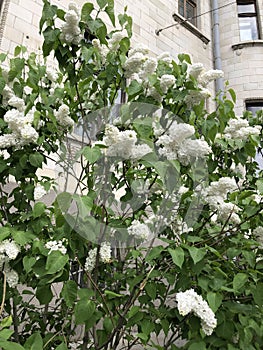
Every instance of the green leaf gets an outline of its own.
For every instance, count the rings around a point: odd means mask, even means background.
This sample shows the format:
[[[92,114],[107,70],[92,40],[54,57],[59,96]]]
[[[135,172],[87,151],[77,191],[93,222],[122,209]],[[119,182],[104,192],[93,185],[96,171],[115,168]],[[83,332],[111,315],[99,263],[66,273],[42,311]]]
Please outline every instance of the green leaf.
[[[68,350],[68,348],[65,343],[61,343],[58,347],[57,346],[55,350]]]
[[[101,156],[101,153],[100,148],[96,147],[90,148],[92,147],[87,146],[82,149],[82,153],[87,160],[92,164],[96,162]]]
[[[39,350],[43,349],[43,341],[41,336],[39,332],[32,334],[27,340],[24,345],[24,348],[27,350]]]
[[[85,22],[90,19],[90,15],[94,8],[94,5],[91,3],[85,3],[82,8],[81,13],[81,20]]]
[[[221,294],[213,292],[209,292],[207,295],[207,298],[209,305],[213,312],[216,312],[222,303],[223,298]]]
[[[189,249],[188,250],[192,259],[194,263],[195,264],[202,260],[206,254],[206,253],[205,249],[201,248],[197,248],[192,246],[187,248]]]
[[[44,161],[44,156],[38,152],[34,152],[36,153],[30,154],[29,159],[30,164],[35,167],[38,168],[42,168],[42,164]]]
[[[188,349],[191,350],[206,350],[207,348],[206,349],[206,345],[205,343],[201,341],[202,342],[196,342],[191,344]]]
[[[248,276],[244,273],[239,273],[234,277],[233,282],[233,289],[236,291],[238,291],[244,286],[248,279]]]
[[[97,3],[101,9],[105,7],[107,5],[108,1],[109,0],[97,0]]]
[[[71,205],[72,201],[72,194],[71,194],[67,192],[63,192],[58,194],[56,200],[62,213],[67,213]]]
[[[83,299],[77,302],[75,309],[75,314],[76,324],[83,324],[91,318],[92,318],[96,308],[94,302],[90,301],[92,300],[85,299]]]
[[[232,99],[235,104],[236,102],[236,94],[234,90],[233,89],[229,89],[228,91],[231,96]]]
[[[152,282],[148,283],[147,283],[145,287],[145,290],[148,295],[149,295],[152,300],[155,300],[156,299],[157,291],[157,287],[155,283],[150,283]]]
[[[45,268],[48,271],[45,273],[49,274],[53,274],[63,269],[69,259],[68,255],[64,255],[59,251],[51,251],[51,252],[48,256]]]
[[[69,280],[64,283],[61,293],[61,297],[63,298],[65,302],[68,307],[73,307],[75,301],[77,297],[77,292],[78,288],[75,282]]]
[[[29,256],[25,255],[27,256],[24,256],[23,261],[23,265],[26,273],[29,273],[32,269],[32,268],[36,261],[35,257]]]
[[[0,241],[2,241],[7,238],[10,234],[11,232],[11,228],[7,227],[0,227]]]
[[[12,322],[12,317],[11,315],[6,317],[1,321],[0,326],[2,327],[0,328],[5,328],[11,326]]]
[[[19,231],[13,230],[12,229],[11,234],[13,238],[18,244],[23,246],[24,245],[29,242],[33,241],[36,237],[32,232],[28,231]]]
[[[115,27],[115,21],[114,6],[114,0],[108,0],[108,5],[105,9],[105,11],[109,17],[113,26]]]
[[[262,307],[263,305],[263,283],[258,283],[256,287],[256,289],[253,293],[253,297],[256,304],[260,307]]]
[[[180,247],[175,247],[177,248],[173,249],[168,248],[168,250],[170,254],[175,265],[177,265],[181,269],[184,261],[184,250]]]
[[[155,246],[157,247],[153,247],[147,254],[145,258],[146,261],[149,262],[156,258],[158,258],[163,250],[164,250],[164,247],[162,246]]]
[[[4,78],[0,77],[0,94],[1,94],[6,84]]]
[[[105,290],[105,295],[108,295],[110,299],[111,298],[115,298],[118,297],[119,298],[125,296],[121,294],[118,294],[109,290]]]
[[[263,193],[263,179],[259,179],[256,181],[256,185],[258,190],[262,195]]]
[[[42,202],[38,202],[34,205],[32,213],[34,218],[40,217],[41,215],[45,213],[46,205]]]
[[[51,290],[51,286],[49,285],[45,285],[43,286],[38,286],[36,292],[36,296],[40,304],[45,305],[51,302],[52,298],[53,298],[53,294]]]
[[[0,330],[0,337],[6,340],[8,340],[14,332],[13,330],[7,329],[4,329]]]
[[[129,86],[127,88],[127,93],[129,97],[129,101],[133,99],[143,91],[142,85],[140,84],[135,80],[133,80]]]
[[[20,345],[16,343],[4,340],[0,338],[0,346],[2,350],[25,350],[25,348]],[[39,350],[43,348],[37,349],[36,348],[33,350]],[[28,350],[27,348],[26,350]]]

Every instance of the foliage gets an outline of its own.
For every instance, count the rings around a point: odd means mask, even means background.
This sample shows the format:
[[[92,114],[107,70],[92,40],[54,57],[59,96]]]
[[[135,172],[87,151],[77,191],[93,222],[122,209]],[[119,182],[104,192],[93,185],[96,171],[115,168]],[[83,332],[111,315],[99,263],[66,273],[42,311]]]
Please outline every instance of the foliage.
[[[254,157],[262,142],[262,112],[255,116],[247,112],[238,119],[234,113],[235,92],[229,88],[222,99],[217,98],[215,112],[207,111],[205,102],[210,92],[205,87],[221,72],[205,72],[201,66],[192,64],[189,56],[181,54],[175,62],[167,53],[154,60],[143,47],[130,48],[132,21],[126,12],[114,18],[114,0],[97,0],[97,4],[86,3],[79,14],[75,4],[66,12],[45,0],[39,28],[44,38],[42,59],[34,53],[27,54],[24,47],[16,48],[13,59],[1,54],[0,161],[0,218],[1,316],[0,345],[2,349],[57,349],[179,349],[178,340],[183,340],[182,349],[240,349],[263,349],[263,281],[262,174]],[[183,314],[179,312],[177,295],[191,289],[208,302],[207,306],[215,313],[217,324],[210,335],[206,333],[196,312]],[[117,104],[121,90],[125,92],[127,104]],[[55,169],[52,177],[43,171],[48,165]],[[49,191],[54,195],[51,202],[41,197]],[[105,13],[111,25],[104,24]]]

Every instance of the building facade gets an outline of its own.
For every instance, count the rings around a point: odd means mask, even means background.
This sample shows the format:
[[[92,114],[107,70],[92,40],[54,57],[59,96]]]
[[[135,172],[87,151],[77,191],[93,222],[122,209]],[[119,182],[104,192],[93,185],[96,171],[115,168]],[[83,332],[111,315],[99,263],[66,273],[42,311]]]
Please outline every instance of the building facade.
[[[176,58],[179,53],[189,53],[194,63],[200,62],[204,64],[205,69],[222,68],[225,74],[225,79],[236,92],[237,96],[236,112],[240,114],[245,108],[252,109],[263,107],[263,2],[259,0],[238,0],[232,1],[224,0],[149,0],[115,0],[115,9],[117,13],[122,12],[124,7],[128,6],[128,13],[133,19],[133,40],[144,44],[149,47],[154,56],[166,51]],[[0,36],[1,43],[0,48],[2,52],[12,53],[17,45],[21,44],[27,47],[29,51],[37,51],[41,46],[41,39],[38,28],[43,4],[42,0],[0,0],[1,15]],[[52,3],[61,7],[67,8],[69,0],[51,0]],[[85,0],[75,0],[81,6]],[[217,90],[223,87],[222,83],[217,86]]]

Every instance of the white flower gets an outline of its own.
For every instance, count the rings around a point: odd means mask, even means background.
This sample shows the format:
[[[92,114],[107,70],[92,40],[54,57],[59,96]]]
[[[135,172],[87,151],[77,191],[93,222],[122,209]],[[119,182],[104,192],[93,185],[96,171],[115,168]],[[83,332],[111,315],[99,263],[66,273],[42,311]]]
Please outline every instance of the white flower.
[[[18,108],[16,109],[20,112],[23,112],[25,108],[25,104],[23,99],[16,97],[18,96],[13,95],[8,101],[8,104],[13,107]]]
[[[129,78],[132,74],[140,72],[142,70],[142,66],[146,59],[146,56],[140,52],[135,52],[132,56],[128,57],[128,58],[124,64],[123,68],[125,69],[125,76]]]
[[[131,225],[127,230],[128,230],[128,233],[138,239],[145,240],[146,240],[150,237],[151,233],[149,228],[146,224],[142,223],[137,220],[134,220]]]
[[[192,289],[191,289],[184,292],[180,292],[176,294],[176,300],[178,304],[177,306],[180,314],[184,316],[192,312],[201,319],[201,323],[203,331],[207,335],[211,335],[217,324],[217,321],[214,313],[209,306],[207,302]]]
[[[194,140],[190,139],[187,139],[183,141],[178,150],[178,158],[182,163],[186,165],[190,162],[192,158],[203,158],[212,152],[212,150],[205,140],[195,139]]]
[[[173,59],[172,58],[169,52],[164,52],[158,56],[157,59],[158,61],[162,61],[168,64],[171,64]]]
[[[93,248],[95,249],[90,250],[86,259],[86,261],[84,267],[85,271],[90,272],[93,270],[96,264],[97,248]]]
[[[59,107],[58,111],[54,111],[54,114],[57,119],[58,123],[62,126],[66,128],[70,128],[73,127],[74,123],[74,122],[69,115],[69,108],[67,105],[63,104]]]
[[[59,240],[60,241],[52,240],[54,241],[50,241],[45,244],[45,247],[50,250],[48,254],[49,254],[53,251],[60,251],[64,256],[67,252],[67,248],[63,245],[63,241]]]
[[[5,240],[0,243],[0,254],[4,254],[11,260],[17,259],[16,258],[20,251],[20,247],[12,240]]]
[[[245,119],[239,117],[236,119],[232,119],[228,122],[228,126],[225,128],[224,132],[224,136],[229,139],[238,139],[242,140],[248,138],[249,135],[259,135],[261,130],[261,126],[257,125],[253,127],[249,127],[249,122]]]
[[[73,44],[77,45],[83,37],[80,34],[81,32],[79,27],[80,15],[78,6],[74,3],[70,3],[68,8],[69,8],[68,12],[65,15],[65,23],[62,24],[61,29],[61,34],[60,36],[61,40],[69,44]]]
[[[145,62],[143,67],[144,73],[148,75],[148,74],[152,74],[156,71],[157,65],[158,63],[156,58],[149,57]]]
[[[139,144],[141,145],[136,145],[131,148],[131,158],[134,159],[140,159],[147,154],[152,152],[152,149],[146,144]]]
[[[165,74],[164,76],[163,74],[160,80],[160,86],[163,92],[166,93],[170,87],[172,87],[175,83],[176,80],[174,76],[173,75]]]
[[[52,82],[56,82],[58,78],[58,74],[57,71],[54,70],[54,69],[47,67],[46,70],[46,74],[48,79]]]
[[[6,134],[1,136],[0,137],[0,149],[3,149],[11,147],[16,145],[17,144],[16,135],[14,134]]]
[[[188,73],[195,78],[197,78],[200,74],[203,71],[204,67],[202,63],[194,63],[196,64],[192,64],[189,69]]]
[[[217,70],[218,69],[214,70],[204,71],[198,76],[198,80],[201,85],[205,87],[212,81],[217,80],[215,79],[223,78],[224,76],[224,72],[221,70]]]
[[[156,144],[158,146],[162,146],[159,150],[160,155],[162,155],[171,160],[174,159],[179,159],[183,164],[187,165],[194,158],[203,158],[207,155],[212,152],[211,148],[205,140],[196,139],[193,140],[188,138],[194,135],[195,130],[193,126],[183,123],[178,123],[174,121],[169,128],[166,134],[160,136]]]
[[[13,288],[17,286],[19,280],[19,276],[18,276],[17,272],[11,269],[7,269],[6,271],[5,269],[6,280],[8,284],[11,288]]]
[[[111,247],[109,243],[107,242],[103,242],[101,245],[99,252],[100,258],[102,262],[106,263],[110,262],[111,258]]]
[[[148,54],[149,53],[149,49],[144,45],[140,43],[141,44],[136,44],[133,48],[129,50],[128,55],[128,57],[132,57],[134,54],[139,53],[143,54],[143,56]]]
[[[30,143],[36,143],[38,139],[39,135],[37,132],[31,125],[27,124],[21,129],[21,133],[22,141],[30,141]]]
[[[105,44],[101,44],[99,40],[100,39],[93,39],[92,42],[93,46],[97,49],[100,55],[101,60],[103,64],[106,62],[106,58],[108,53],[109,53],[109,49]]]
[[[34,190],[34,200],[37,201],[35,200],[40,200],[43,196],[47,194],[46,190],[45,189],[42,185],[38,184],[37,184]]]
[[[116,32],[112,34],[111,40],[110,38],[108,42],[109,48],[109,49],[114,51],[118,49],[119,48],[119,44],[122,39],[128,36],[126,31],[119,31],[121,32]]]

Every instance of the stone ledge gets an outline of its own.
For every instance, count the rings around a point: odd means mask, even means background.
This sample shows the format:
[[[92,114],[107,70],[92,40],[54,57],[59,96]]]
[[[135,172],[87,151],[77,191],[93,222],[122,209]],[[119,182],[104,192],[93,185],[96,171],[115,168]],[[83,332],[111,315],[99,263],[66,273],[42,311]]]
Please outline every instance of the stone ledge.
[[[263,40],[252,40],[248,41],[243,41],[239,43],[232,45],[232,49],[235,50],[242,49],[246,47],[250,47],[261,46],[263,47]]]
[[[172,15],[174,20],[187,29],[196,36],[203,42],[207,45],[210,41],[210,39],[205,36],[201,31],[186,19],[180,15],[175,13]]]

